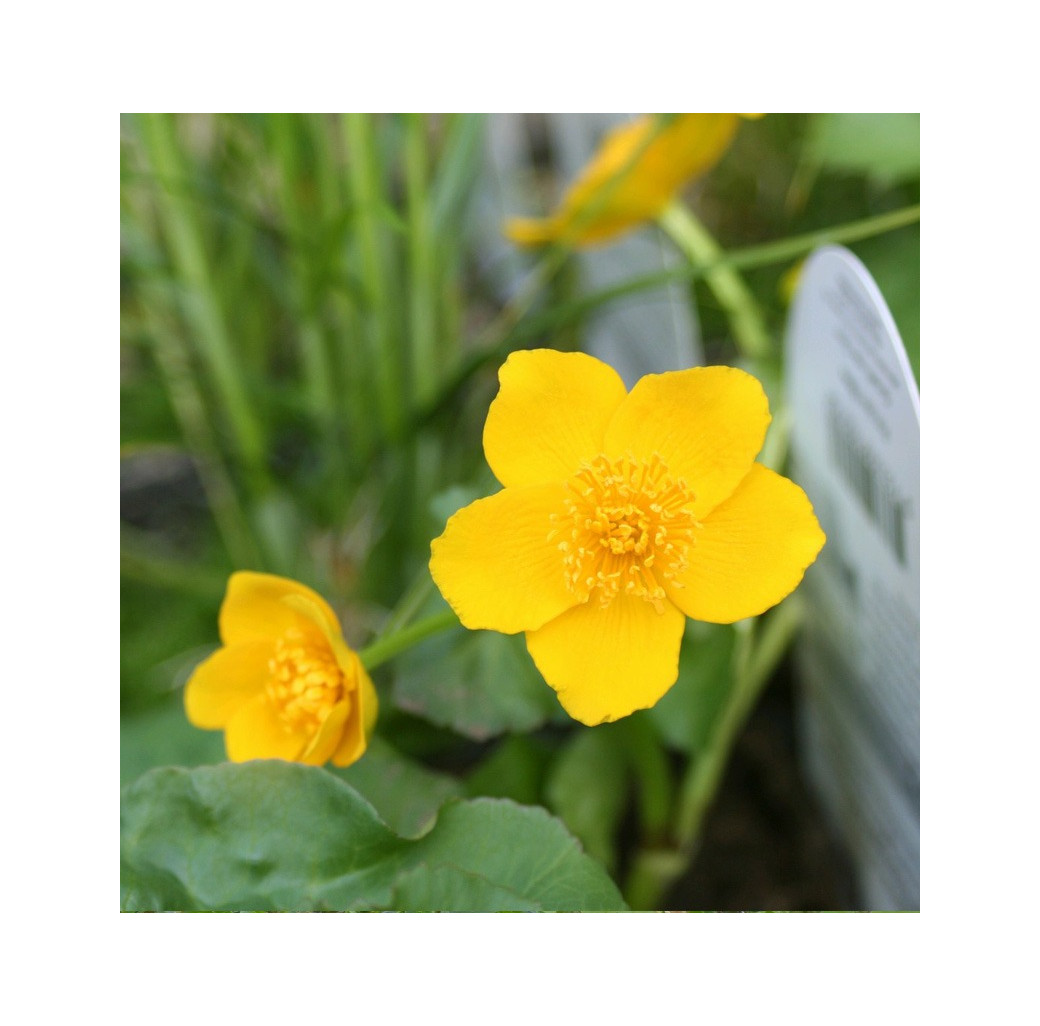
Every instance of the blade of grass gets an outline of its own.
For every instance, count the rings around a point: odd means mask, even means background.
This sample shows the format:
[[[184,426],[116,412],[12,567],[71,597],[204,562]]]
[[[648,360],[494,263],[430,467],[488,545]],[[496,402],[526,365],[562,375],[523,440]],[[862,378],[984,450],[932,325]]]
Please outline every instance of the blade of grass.
[[[384,236],[383,213],[389,206],[384,187],[379,150],[375,136],[373,115],[348,113],[342,117],[348,152],[348,178],[354,210],[359,260],[359,275],[367,299],[365,329],[374,378],[373,383],[380,423],[385,437],[391,440],[399,437],[404,420],[405,389],[401,346],[397,345],[394,328],[394,301],[389,254]]]
[[[316,279],[322,278],[322,269],[313,265],[324,258],[325,249],[313,237],[316,233],[313,224],[309,225],[300,201],[300,191],[303,175],[300,129],[305,127],[296,114],[271,114],[270,119],[273,147],[279,171],[279,193],[288,236],[288,260],[308,412],[318,426],[323,442],[323,457],[329,461],[333,489],[345,495],[346,477],[342,445],[338,430],[339,414],[331,363],[323,327],[317,314]]]
[[[183,181],[187,177],[177,140],[173,118],[167,114],[141,115],[142,136],[158,183],[154,196],[159,215],[169,246],[175,272],[183,289],[182,307],[191,331],[191,337],[206,367],[227,418],[251,491],[261,495],[269,486],[265,464],[266,445],[262,426],[251,405],[218,296],[195,205],[190,199],[165,187],[167,181]]]
[[[464,205],[468,200],[479,169],[480,153],[486,114],[454,114],[447,116],[443,147],[435,178],[430,189],[430,206],[434,232],[440,238],[459,246],[462,240],[458,231],[458,225]]]
[[[320,329],[313,317],[307,251],[304,242],[306,235],[305,219],[299,199],[299,182],[302,173],[300,147],[295,121],[296,115],[279,113],[269,116],[273,147],[278,169],[278,190],[288,238],[288,258],[295,311],[299,319],[300,347],[309,415],[327,428],[334,421],[329,363]]]
[[[371,378],[356,299],[345,286],[347,278],[346,252],[348,231],[353,221],[342,194],[342,168],[337,158],[338,149],[334,144],[337,122],[322,114],[309,115],[308,123],[314,148],[317,188],[322,219],[322,247],[327,275],[323,291],[331,332],[331,358],[336,379],[337,415],[345,435],[344,457],[351,472],[359,472],[371,449],[374,421],[371,390],[367,383]],[[345,506],[348,497],[344,495],[341,503]]]
[[[737,347],[742,355],[751,359],[760,359],[769,355],[773,348],[771,337],[757,301],[735,268],[720,261],[724,251],[700,220],[679,202],[670,205],[658,218],[658,223],[692,265],[704,268],[704,278],[725,312]]]
[[[145,329],[184,441],[195,459],[203,489],[220,535],[232,564],[239,567],[264,568],[260,550],[243,510],[235,487],[223,459],[187,349],[175,328],[164,329],[159,311],[165,305],[163,297],[155,287],[142,286],[142,302],[140,311]]]
[[[448,369],[456,366],[459,356],[462,331],[464,298],[461,283],[461,271],[467,257],[465,223],[466,205],[474,195],[474,188],[481,166],[481,150],[486,119],[484,114],[445,114],[440,151],[432,175],[429,200],[436,253],[435,257],[440,273],[440,316],[438,336],[438,358],[440,362],[442,380]]]
[[[142,583],[200,597],[209,600],[219,601],[225,591],[227,583],[227,573],[202,565],[159,556],[149,549],[143,539],[136,538],[137,533],[124,527],[121,531],[120,546],[120,573],[122,577]]]
[[[413,402],[422,406],[436,394],[439,381],[441,364],[437,350],[437,272],[428,180],[427,121],[425,115],[409,113],[406,117],[404,157],[407,201],[409,289],[409,340],[412,362]]]

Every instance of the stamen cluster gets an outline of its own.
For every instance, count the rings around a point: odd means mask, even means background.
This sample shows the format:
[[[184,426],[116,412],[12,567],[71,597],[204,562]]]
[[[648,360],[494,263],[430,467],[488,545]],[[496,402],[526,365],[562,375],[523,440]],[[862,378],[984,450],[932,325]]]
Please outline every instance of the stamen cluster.
[[[276,640],[274,653],[267,663],[270,675],[266,684],[267,691],[286,731],[297,731],[303,728],[315,730],[319,727],[330,709],[340,699],[344,689],[344,676],[332,653],[326,645],[316,644],[298,630],[289,630]]]
[[[558,538],[568,587],[573,591],[597,595],[600,606],[607,607],[618,594],[642,597],[660,612],[666,595],[661,582],[672,580],[687,568],[687,553],[699,524],[689,508],[696,497],[683,478],[673,480],[658,453],[645,462],[628,455],[613,460],[602,454],[584,464],[569,481],[564,514],[553,514],[554,527],[548,539]]]

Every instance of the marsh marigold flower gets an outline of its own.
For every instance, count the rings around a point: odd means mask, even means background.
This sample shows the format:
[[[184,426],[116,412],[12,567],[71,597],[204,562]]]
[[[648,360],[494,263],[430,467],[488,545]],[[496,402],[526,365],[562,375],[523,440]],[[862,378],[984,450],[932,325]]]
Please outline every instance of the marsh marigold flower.
[[[504,489],[457,511],[432,545],[431,574],[465,627],[524,634],[533,661],[571,716],[591,726],[654,705],[675,681],[685,617],[725,624],[761,613],[791,593],[825,542],[806,494],[797,485],[756,462],[770,418],[766,396],[755,377],[732,367],[712,366],[645,376],[628,392],[614,369],[586,354],[537,350],[514,352],[500,370],[500,389],[488,412],[483,438],[486,459]]]
[[[671,122],[660,128],[655,117],[649,114],[615,128],[605,136],[603,143],[564,196],[557,210],[546,219],[513,219],[504,226],[507,236],[521,245],[537,245],[557,241],[579,246],[603,242],[658,216],[687,182],[708,172],[724,154],[735,135],[740,118],[758,118],[760,114],[686,113],[676,115]]]
[[[347,766],[363,756],[377,713],[377,694],[357,654],[346,645],[335,613],[321,596],[298,582],[269,574],[236,571],[230,578],[218,619],[222,647],[196,668],[186,687],[185,702],[188,719],[197,727],[224,730],[228,758],[235,762],[272,757],[320,766],[330,760],[337,766]]]

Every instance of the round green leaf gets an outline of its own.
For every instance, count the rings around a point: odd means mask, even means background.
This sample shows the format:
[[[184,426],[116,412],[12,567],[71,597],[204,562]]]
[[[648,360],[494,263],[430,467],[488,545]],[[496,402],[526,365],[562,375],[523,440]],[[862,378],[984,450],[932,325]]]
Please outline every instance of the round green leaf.
[[[559,911],[624,910],[621,895],[602,867],[586,855],[561,822],[539,808],[524,807],[503,799],[453,800],[443,807],[432,830],[413,841],[394,834],[360,793],[326,770],[273,760],[190,769],[154,769],[123,789],[121,897],[124,910],[229,910],[290,911],[415,908],[430,901],[429,911],[528,908]]]

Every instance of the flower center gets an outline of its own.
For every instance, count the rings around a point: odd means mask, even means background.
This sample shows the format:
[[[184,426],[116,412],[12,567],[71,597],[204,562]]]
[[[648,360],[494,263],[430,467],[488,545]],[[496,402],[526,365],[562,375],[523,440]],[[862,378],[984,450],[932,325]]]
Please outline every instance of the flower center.
[[[683,478],[672,478],[660,456],[655,453],[647,463],[629,456],[611,460],[603,454],[584,464],[569,481],[564,514],[553,514],[554,527],[548,538],[558,539],[568,586],[572,591],[596,594],[601,605],[605,607],[619,594],[642,597],[661,612],[665,593],[661,581],[672,580],[687,567],[687,553],[699,524],[689,508],[696,497]]]
[[[314,643],[298,630],[289,629],[276,641],[274,653],[268,663],[270,675],[266,683],[267,693],[287,732],[316,731],[344,692],[344,675],[327,646]]]

